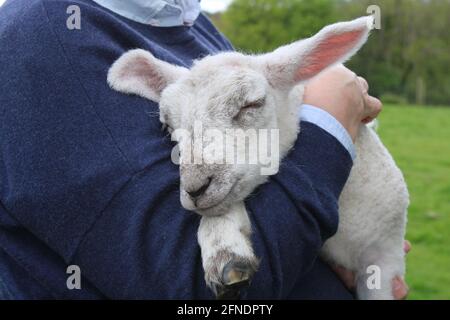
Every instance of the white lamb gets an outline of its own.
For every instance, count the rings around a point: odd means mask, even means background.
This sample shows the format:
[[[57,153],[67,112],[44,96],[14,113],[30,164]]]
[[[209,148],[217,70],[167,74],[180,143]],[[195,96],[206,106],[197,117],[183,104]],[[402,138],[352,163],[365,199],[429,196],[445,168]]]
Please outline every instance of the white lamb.
[[[191,69],[175,66],[155,58],[151,53],[140,49],[128,51],[113,64],[108,75],[108,82],[113,89],[126,93],[138,95],[160,103],[160,121],[172,132],[180,150],[181,204],[186,208],[202,215],[198,238],[201,249],[206,282],[218,297],[229,297],[250,280],[258,265],[250,240],[251,226],[243,201],[259,185],[267,181],[267,176],[261,175],[262,163],[223,163],[223,153],[210,151],[225,147],[213,139],[199,147],[194,145],[196,123],[200,121],[204,130],[209,129],[224,136],[232,136],[225,149],[236,147],[240,155],[248,156],[259,147],[252,141],[246,142],[246,148],[239,147],[231,128],[247,129],[279,129],[279,150],[270,149],[280,162],[296,141],[299,130],[298,109],[301,104],[298,91],[307,81],[330,66],[342,63],[353,55],[367,40],[373,21],[371,17],[363,17],[353,21],[334,24],[326,27],[313,37],[284,46],[268,54],[252,56],[234,52],[222,53],[196,61]],[[356,143],[357,158],[339,201],[340,222],[337,234],[327,241],[321,251],[324,258],[356,272],[357,278],[357,294],[360,299],[392,299],[392,278],[405,275],[403,244],[409,195],[402,174],[374,131],[362,125]],[[373,288],[367,285],[367,268],[373,265],[379,267],[381,288]],[[191,163],[191,155],[202,158],[202,163]],[[179,134],[180,130],[190,134]]]

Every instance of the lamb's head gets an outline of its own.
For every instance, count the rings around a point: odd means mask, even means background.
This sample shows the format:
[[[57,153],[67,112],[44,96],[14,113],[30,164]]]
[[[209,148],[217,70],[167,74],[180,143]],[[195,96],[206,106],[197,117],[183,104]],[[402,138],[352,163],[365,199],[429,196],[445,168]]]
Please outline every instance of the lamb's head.
[[[343,62],[355,53],[366,41],[373,22],[371,17],[364,17],[350,22],[339,23],[326,27],[313,37],[284,46],[268,54],[253,56],[230,52],[209,56],[195,62],[190,69],[172,65],[156,58],[149,52],[137,49],[127,52],[114,63],[108,74],[108,81],[112,88],[119,91],[139,95],[160,103],[160,121],[168,126],[173,138],[177,141],[180,154],[181,202],[185,208],[206,215],[222,214],[234,203],[247,197],[255,187],[265,181],[266,175],[277,173],[280,157],[287,152],[296,138],[298,119],[295,110],[301,102],[299,98],[296,102],[289,98],[293,88],[304,83],[330,66]]]

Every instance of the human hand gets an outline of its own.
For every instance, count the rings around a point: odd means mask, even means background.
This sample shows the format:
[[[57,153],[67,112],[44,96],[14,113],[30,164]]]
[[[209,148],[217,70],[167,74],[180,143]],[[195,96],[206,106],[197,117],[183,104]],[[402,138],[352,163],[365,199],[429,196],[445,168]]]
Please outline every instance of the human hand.
[[[354,290],[356,286],[355,274],[351,271],[347,270],[340,266],[335,265],[331,267],[337,274],[344,283],[346,287],[350,290]],[[404,280],[400,277],[393,278],[392,288],[393,286],[393,293],[394,299],[399,300],[405,300],[408,294],[408,287]],[[411,245],[409,241],[405,240],[404,243],[404,250],[406,254],[411,250]]]
[[[306,86],[303,103],[313,105],[326,111],[338,120],[348,132],[352,139],[355,140],[361,123],[368,123],[377,117],[382,108],[382,103],[376,98],[369,95],[368,92],[369,87],[367,81],[363,78],[358,76],[343,65],[339,65],[324,72],[311,80]]]

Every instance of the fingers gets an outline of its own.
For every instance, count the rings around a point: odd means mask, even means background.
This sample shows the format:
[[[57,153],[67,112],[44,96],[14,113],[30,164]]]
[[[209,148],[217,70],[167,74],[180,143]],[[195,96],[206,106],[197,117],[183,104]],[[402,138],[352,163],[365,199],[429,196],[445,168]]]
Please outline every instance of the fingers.
[[[411,243],[407,240],[405,240],[404,243],[404,249],[405,253],[409,253],[411,250]]]
[[[406,283],[403,278],[399,277],[397,277],[393,279],[393,291],[394,299],[399,300],[403,300],[407,297],[409,289]],[[408,240],[404,240],[404,250],[406,254],[411,250],[411,244]]]
[[[349,271],[342,267],[337,265],[332,265],[332,268],[343,282],[346,287],[350,290],[354,290],[356,286],[356,281],[354,272]],[[392,281],[393,295],[395,300],[402,300],[406,299],[409,291],[409,289],[406,283],[402,277],[396,276]],[[408,240],[404,240],[404,250],[407,254],[411,249],[411,244]]]
[[[363,93],[367,93],[369,88],[368,82],[362,77],[358,76],[357,78],[363,90]]]
[[[380,100],[374,97],[367,94],[364,96],[365,108],[365,117],[363,121],[364,123],[364,120],[371,120],[367,122],[369,122],[376,118],[378,116],[382,109],[382,104]]]
[[[408,287],[402,278],[398,277],[397,277],[393,279],[393,293],[394,299],[399,300],[403,300],[407,297],[409,289]]]
[[[371,117],[367,117],[363,119],[362,122],[363,124],[367,124],[373,121],[375,119]]]
[[[364,101],[365,109],[364,119],[361,121],[366,124],[374,120],[378,116],[382,109],[382,104],[380,100],[368,94],[369,86],[368,82],[363,77],[359,76],[355,76],[356,80],[362,91]]]
[[[356,286],[355,274],[352,272],[342,267],[337,265],[333,265],[332,268],[344,284],[349,290],[354,290]]]

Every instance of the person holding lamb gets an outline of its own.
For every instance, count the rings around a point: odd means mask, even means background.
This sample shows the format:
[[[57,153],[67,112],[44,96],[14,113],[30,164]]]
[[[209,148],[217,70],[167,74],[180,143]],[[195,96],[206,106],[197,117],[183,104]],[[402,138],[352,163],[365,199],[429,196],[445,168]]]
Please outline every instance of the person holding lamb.
[[[8,0],[0,9],[0,84],[0,299],[76,299],[209,299],[215,297],[205,284],[197,235],[200,216],[181,207],[178,166],[171,162],[171,153],[174,146],[166,132],[161,131],[157,104],[137,96],[128,96],[112,90],[105,79],[109,68],[120,56],[131,49],[142,48],[168,63],[189,68],[196,59],[234,49],[227,39],[217,31],[205,15],[201,14],[196,0],[184,1],[182,6],[176,1],[66,0]],[[381,110],[381,102],[369,95],[367,82],[344,67],[335,67],[326,71],[308,85],[303,102],[326,112],[333,125],[325,128],[322,121],[303,121],[298,141],[282,162],[280,171],[245,201],[253,227],[252,243],[261,263],[251,285],[241,292],[241,298],[304,299],[354,299],[352,274],[336,266],[330,266],[318,257],[323,243],[337,232],[338,223],[337,201],[352,168],[352,141],[361,122],[375,118]],[[80,30],[67,29],[67,7],[77,4],[82,14]],[[81,288],[69,290],[66,283],[68,266],[77,265],[81,273]],[[403,279],[394,279],[393,296],[398,299],[406,297],[407,287]],[[344,128],[350,138],[346,141],[331,128]]]

